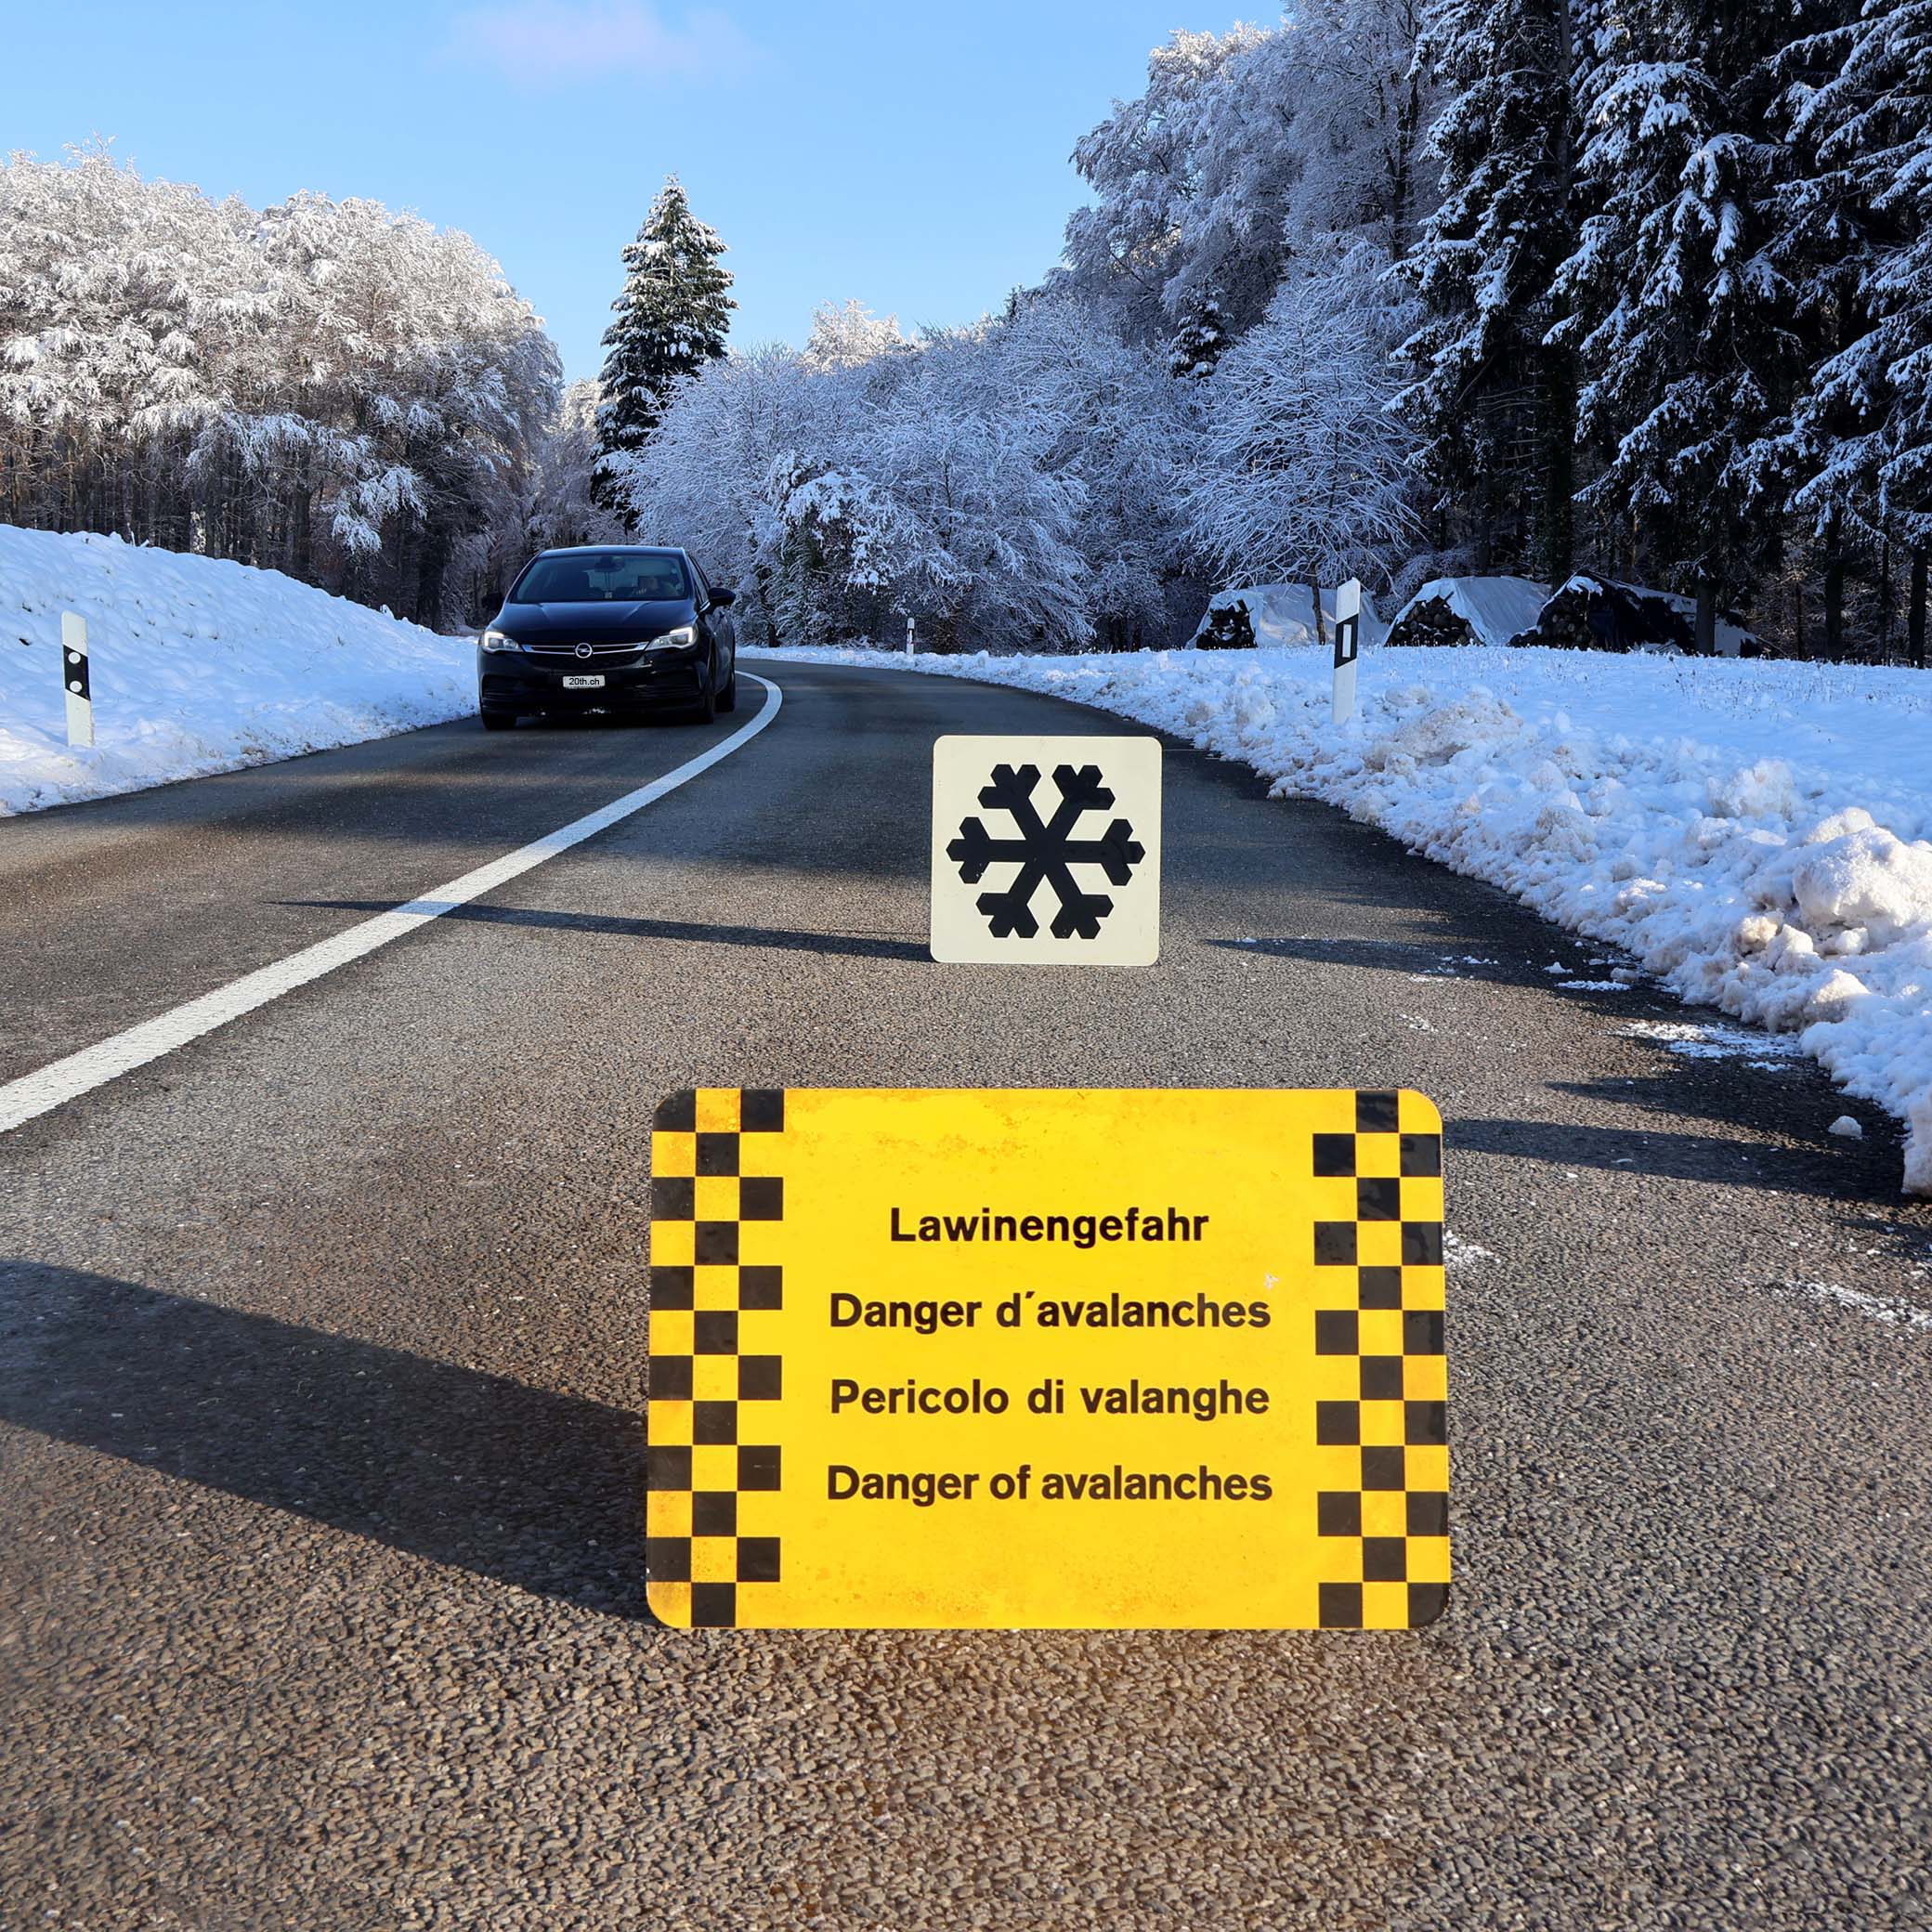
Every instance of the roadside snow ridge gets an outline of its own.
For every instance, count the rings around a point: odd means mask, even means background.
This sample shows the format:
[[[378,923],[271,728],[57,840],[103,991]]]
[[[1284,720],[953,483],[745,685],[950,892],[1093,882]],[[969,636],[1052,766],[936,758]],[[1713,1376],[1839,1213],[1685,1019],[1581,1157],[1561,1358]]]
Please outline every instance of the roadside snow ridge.
[[[0,816],[111,794],[360,741],[449,719],[475,708],[472,647],[273,572],[233,562],[131,545],[112,536],[41,532],[0,525]],[[74,610],[87,621],[97,745],[90,751],[67,747],[59,637],[60,612]]]

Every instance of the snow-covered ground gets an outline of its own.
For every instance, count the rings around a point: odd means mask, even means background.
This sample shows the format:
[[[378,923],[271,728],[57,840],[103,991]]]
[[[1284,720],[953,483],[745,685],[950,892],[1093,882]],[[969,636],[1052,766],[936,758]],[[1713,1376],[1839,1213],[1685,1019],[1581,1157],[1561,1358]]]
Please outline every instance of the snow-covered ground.
[[[1327,655],[1305,646],[1255,651],[912,659],[918,670],[1045,690],[1114,711],[1255,766],[1285,793],[1327,800],[1454,868],[1499,883],[1566,928],[1621,946],[1680,995],[1796,1038],[1850,1091],[1907,1121],[1906,1187],[1932,1194],[1932,675],[1908,670],[1470,646],[1363,653],[1358,719],[1341,730],[1330,722]],[[858,650],[776,652],[772,658],[905,666],[897,654]]]
[[[360,741],[456,716],[475,707],[472,647],[271,572],[231,562],[128,545],[111,536],[57,534],[0,526],[0,816]],[[91,751],[67,747],[59,622],[64,610],[87,620],[96,743]]]

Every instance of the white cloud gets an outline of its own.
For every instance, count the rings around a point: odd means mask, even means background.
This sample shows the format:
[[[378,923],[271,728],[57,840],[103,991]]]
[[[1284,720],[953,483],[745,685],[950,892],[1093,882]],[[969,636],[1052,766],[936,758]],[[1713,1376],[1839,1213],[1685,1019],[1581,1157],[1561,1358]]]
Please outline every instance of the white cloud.
[[[509,4],[475,7],[458,15],[452,23],[450,50],[461,57],[492,65],[515,81],[542,85],[616,74],[653,76],[736,73],[747,64],[755,51],[746,35],[725,14],[707,7],[691,10],[676,24],[640,0],[509,0]]]

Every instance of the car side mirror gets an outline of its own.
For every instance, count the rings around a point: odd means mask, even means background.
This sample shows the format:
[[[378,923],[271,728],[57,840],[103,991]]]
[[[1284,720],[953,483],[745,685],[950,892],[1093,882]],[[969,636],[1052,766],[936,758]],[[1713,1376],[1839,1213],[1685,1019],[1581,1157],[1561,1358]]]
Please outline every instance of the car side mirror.
[[[712,604],[722,607],[730,607],[736,601],[737,594],[734,589],[723,588],[714,588],[711,594]]]

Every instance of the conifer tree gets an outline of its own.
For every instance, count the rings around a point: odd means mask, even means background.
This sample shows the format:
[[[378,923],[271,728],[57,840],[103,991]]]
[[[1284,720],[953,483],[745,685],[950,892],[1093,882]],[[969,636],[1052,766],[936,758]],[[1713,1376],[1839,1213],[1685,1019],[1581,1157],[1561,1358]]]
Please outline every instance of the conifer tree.
[[[1574,383],[1568,348],[1545,339],[1560,315],[1551,288],[1557,268],[1573,250],[1573,0],[1435,0],[1416,55],[1444,90],[1444,105],[1430,132],[1429,147],[1442,167],[1442,199],[1401,268],[1425,306],[1426,318],[1403,352],[1420,372],[1403,398],[1409,418],[1425,437],[1429,471],[1439,489],[1472,503],[1483,563],[1521,568],[1560,581],[1571,566]]]
[[[1606,453],[1606,467],[1581,500],[1609,516],[1636,525],[1655,559],[1696,593],[1696,647],[1713,650],[1718,602],[1747,593],[1778,529],[1783,493],[1769,439],[1802,368],[1796,293],[1777,263],[1776,228],[1784,151],[1769,132],[1780,20],[1772,8],[1735,9],[1725,0],[1640,0],[1613,15],[1597,41],[1599,61],[1581,85],[1590,138],[1579,163],[1593,209],[1556,284],[1577,308],[1558,333],[1574,343],[1584,372],[1579,420]]]
[[[1201,377],[1211,373],[1227,346],[1230,336],[1221,306],[1216,298],[1209,294],[1188,304],[1185,315],[1172,340],[1169,352],[1169,372],[1178,377]]]
[[[730,312],[737,305],[727,294],[734,277],[718,263],[726,247],[713,230],[696,219],[678,178],[672,175],[654,202],[634,241],[623,250],[626,283],[612,306],[616,318],[602,338],[607,351],[595,426],[604,464],[615,456],[635,454],[659,421],[666,399],[677,382],[724,356]]]
[[[1908,614],[1911,656],[1924,662],[1928,554],[1932,549],[1932,0],[1868,0],[1862,10],[1794,44],[1783,59],[1796,167],[1786,192],[1788,233],[1806,247],[1806,281],[1819,313],[1808,338],[1822,346],[1813,378],[1793,411],[1788,441],[1801,482],[1794,505],[1809,519],[1825,550],[1827,650],[1839,643],[1834,592],[1842,599],[1841,547],[1848,530],[1868,547],[1902,540],[1912,566]]]

